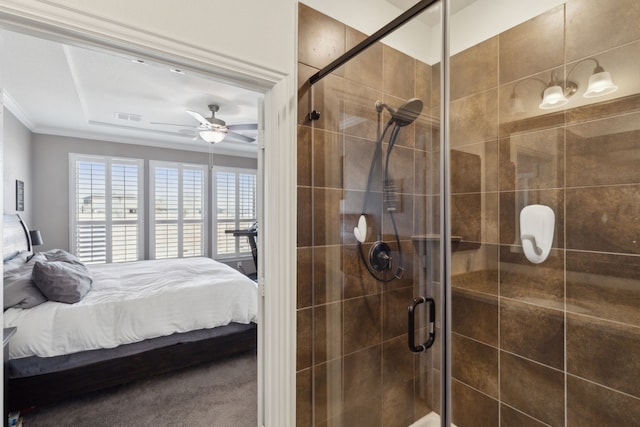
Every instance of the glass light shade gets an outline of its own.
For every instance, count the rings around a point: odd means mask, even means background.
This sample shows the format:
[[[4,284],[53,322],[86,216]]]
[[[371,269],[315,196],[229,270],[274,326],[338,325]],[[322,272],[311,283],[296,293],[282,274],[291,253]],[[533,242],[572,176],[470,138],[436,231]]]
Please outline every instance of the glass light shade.
[[[202,139],[206,141],[214,144],[222,141],[225,139],[226,135],[224,132],[222,132],[214,130],[204,130],[199,132],[199,134]]]
[[[538,108],[543,109],[551,109],[560,107],[565,105],[568,103],[568,99],[565,96],[562,87],[557,85],[548,87],[544,92],[542,101]]]
[[[589,98],[601,96],[615,92],[618,88],[612,81],[610,73],[605,71],[595,73],[590,76],[587,89],[583,95],[584,97]]]
[[[523,101],[514,93],[510,96],[508,107],[510,113],[515,114],[522,114],[526,112]]]

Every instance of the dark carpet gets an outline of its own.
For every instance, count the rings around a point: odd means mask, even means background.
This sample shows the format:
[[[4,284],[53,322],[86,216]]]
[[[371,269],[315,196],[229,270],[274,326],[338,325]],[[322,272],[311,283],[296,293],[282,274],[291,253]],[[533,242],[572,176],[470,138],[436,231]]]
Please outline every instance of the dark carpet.
[[[257,361],[255,352],[249,352],[235,357],[132,383],[108,390],[89,394],[83,397],[48,406],[37,407],[24,415],[24,427],[41,426],[71,426],[75,427],[128,426],[253,427],[257,426]]]

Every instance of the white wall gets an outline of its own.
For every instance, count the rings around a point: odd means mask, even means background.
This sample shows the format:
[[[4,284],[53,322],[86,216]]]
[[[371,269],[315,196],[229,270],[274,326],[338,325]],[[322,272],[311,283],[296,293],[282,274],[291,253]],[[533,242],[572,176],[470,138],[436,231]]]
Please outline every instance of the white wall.
[[[246,61],[248,69],[256,66],[291,75],[294,69],[296,6],[295,0],[253,0],[231,1],[196,0],[181,1],[171,0],[50,0],[46,2],[35,0],[0,0],[0,10],[65,26],[101,37],[106,35],[110,38],[118,38],[128,42],[170,51],[178,42],[180,51],[190,50],[189,54],[194,58],[216,56],[216,63],[222,70],[225,66],[225,58],[238,58]]]
[[[33,190],[32,169],[30,164],[31,150],[31,132],[5,108],[3,121],[4,127],[3,136],[4,142],[3,193],[3,207],[4,213],[16,213],[16,208],[15,196],[16,192],[16,180],[20,180],[24,182],[24,193],[25,197],[24,212],[19,212],[22,218],[30,225],[33,217]]]
[[[32,228],[36,228],[41,231],[45,244],[39,250],[58,248],[69,250],[69,153],[104,155],[141,159],[145,160],[144,167],[145,194],[149,194],[148,189],[148,172],[149,160],[173,161],[197,164],[208,164],[208,156],[198,152],[166,149],[139,145],[117,143],[39,134],[34,134],[31,167],[33,171],[33,195],[34,199],[32,220],[26,223]],[[256,159],[216,155],[212,159],[214,165],[254,169],[258,168]],[[145,212],[149,212],[149,201],[145,198]],[[150,235],[147,229],[145,235]]]

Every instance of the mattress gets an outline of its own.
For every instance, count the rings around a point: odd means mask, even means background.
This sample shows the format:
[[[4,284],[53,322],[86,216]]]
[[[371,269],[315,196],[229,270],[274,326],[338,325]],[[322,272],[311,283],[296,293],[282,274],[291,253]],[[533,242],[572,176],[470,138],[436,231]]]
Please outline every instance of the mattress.
[[[237,271],[226,265],[208,258],[183,258],[167,260],[156,260],[111,264],[89,265],[93,280],[92,289],[79,303],[67,304],[50,301],[29,309],[10,308],[4,312],[4,327],[16,326],[17,330],[11,341],[9,358],[14,359],[34,356],[50,357],[97,349],[112,348],[153,338],[226,325],[232,322],[246,324],[257,321],[258,294],[256,283]]]

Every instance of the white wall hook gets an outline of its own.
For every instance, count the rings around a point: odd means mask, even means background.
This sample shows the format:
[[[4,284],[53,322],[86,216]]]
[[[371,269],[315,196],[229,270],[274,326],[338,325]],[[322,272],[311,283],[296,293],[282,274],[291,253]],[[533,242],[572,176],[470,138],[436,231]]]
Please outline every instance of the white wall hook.
[[[361,243],[364,243],[366,239],[367,235],[367,224],[366,220],[365,215],[361,215],[359,218],[357,227],[354,228],[354,235],[357,240]]]
[[[538,264],[544,262],[549,255],[553,241],[554,230],[555,226],[555,216],[554,212],[550,207],[543,205],[530,205],[523,208],[520,213],[520,237],[523,251],[527,259],[534,264]]]

